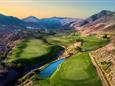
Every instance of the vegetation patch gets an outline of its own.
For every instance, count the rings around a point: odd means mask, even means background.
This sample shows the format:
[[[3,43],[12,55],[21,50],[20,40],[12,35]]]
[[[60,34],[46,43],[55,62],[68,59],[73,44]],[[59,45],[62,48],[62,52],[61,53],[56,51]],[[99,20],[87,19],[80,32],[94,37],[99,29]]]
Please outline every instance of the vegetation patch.
[[[83,44],[81,48],[82,48],[82,51],[94,50],[95,49],[102,47],[108,43],[109,41],[109,39],[103,38],[98,38],[94,36],[88,36],[86,37],[82,37],[83,41],[84,40]]]
[[[49,44],[50,43],[56,45],[58,45],[65,46],[65,47],[71,44],[76,42],[76,40],[80,38],[79,34],[74,33],[70,33],[72,34],[60,35],[50,36],[46,38]]]

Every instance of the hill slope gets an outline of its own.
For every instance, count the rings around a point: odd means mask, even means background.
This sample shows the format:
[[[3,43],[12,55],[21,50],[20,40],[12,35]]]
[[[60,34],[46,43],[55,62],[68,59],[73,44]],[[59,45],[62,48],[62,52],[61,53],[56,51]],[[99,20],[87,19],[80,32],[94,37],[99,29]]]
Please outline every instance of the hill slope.
[[[22,28],[26,26],[25,25],[24,21],[21,20],[15,17],[11,16],[7,16],[0,14],[0,29],[4,29],[9,28],[11,29],[12,27],[12,31],[14,29],[18,29],[22,27]]]
[[[95,14],[90,17],[86,19],[82,22],[81,22],[74,24],[73,23],[73,27],[77,30],[79,30],[80,33],[84,35],[88,35],[98,33],[109,32],[107,31],[111,32],[109,31],[115,31],[114,26],[115,28],[115,12],[103,10],[104,11],[98,12],[100,13]]]

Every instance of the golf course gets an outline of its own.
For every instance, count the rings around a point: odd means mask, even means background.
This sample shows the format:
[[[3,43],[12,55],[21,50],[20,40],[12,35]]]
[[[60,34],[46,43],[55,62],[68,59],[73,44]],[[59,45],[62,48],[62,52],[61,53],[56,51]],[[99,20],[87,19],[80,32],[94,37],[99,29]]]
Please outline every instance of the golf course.
[[[44,39],[46,42],[40,39],[26,39],[26,41],[22,41],[17,42],[17,46],[13,49],[15,50],[10,56],[9,61],[10,61],[23,64],[27,64],[29,63],[31,65],[36,64],[40,64],[44,63],[42,66],[41,64],[40,71],[38,67],[38,72],[31,72],[35,74],[30,78],[26,78],[25,80],[25,76],[20,79],[20,83],[21,81],[22,85],[24,80],[30,81],[36,86],[76,86],[102,86],[100,79],[97,74],[96,70],[92,63],[88,52],[91,50],[94,50],[98,48],[102,47],[108,43],[109,41],[108,39],[104,38],[98,38],[94,35],[90,36],[81,36],[77,34],[73,34],[74,33],[70,34],[58,36],[56,35],[54,36],[50,36],[52,35],[45,37],[44,35]],[[58,46],[68,46],[77,41],[75,40],[82,41],[83,43],[80,48],[81,48],[79,52],[79,49],[75,47],[72,47],[73,49],[77,51],[77,53],[68,57],[68,58],[61,59],[61,56],[59,60],[59,54],[57,58],[55,55],[55,53],[60,53],[55,51],[60,50],[62,49]],[[19,53],[22,48],[23,52],[20,54],[19,58],[16,58],[17,53]],[[20,60],[21,59],[25,59],[25,62]],[[24,45],[24,49],[23,47],[20,47]],[[38,80],[36,80],[36,76]],[[30,75],[25,75],[28,76]],[[26,48],[25,46],[26,44]],[[66,49],[65,50],[66,52]]]
[[[41,80],[39,81],[40,85],[41,86],[101,86],[101,83],[99,77],[98,77],[95,69],[91,62],[90,58],[88,54],[89,53],[83,52],[85,53],[79,53],[65,60],[66,61],[62,63],[51,77],[51,78],[45,80]]]

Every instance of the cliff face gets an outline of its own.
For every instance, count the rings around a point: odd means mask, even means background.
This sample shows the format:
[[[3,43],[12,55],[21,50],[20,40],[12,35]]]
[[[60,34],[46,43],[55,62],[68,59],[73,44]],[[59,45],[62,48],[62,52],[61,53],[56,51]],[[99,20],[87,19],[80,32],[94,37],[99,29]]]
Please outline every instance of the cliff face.
[[[0,59],[5,58],[7,53],[15,46],[15,41],[20,38],[19,37],[18,33],[14,32],[4,31],[6,32],[0,32]]]
[[[101,67],[104,72],[104,73],[106,76],[111,85],[112,86],[114,86],[115,84],[115,35],[113,35],[115,34],[111,35],[111,42],[107,45],[103,47],[91,52],[91,53],[94,57],[98,63],[100,67]]]
[[[64,51],[62,56],[60,57],[62,58],[66,58],[72,55],[73,55],[79,51],[76,51],[77,48],[81,46],[81,42],[76,42],[66,47]]]
[[[2,32],[0,32],[0,86],[12,86],[13,85],[14,86],[14,83],[18,74],[20,73],[9,65],[11,64],[6,64],[2,61],[7,57],[7,55],[11,49],[15,46],[15,41],[19,38],[18,34],[14,32],[4,31]],[[14,81],[13,83],[11,82]]]

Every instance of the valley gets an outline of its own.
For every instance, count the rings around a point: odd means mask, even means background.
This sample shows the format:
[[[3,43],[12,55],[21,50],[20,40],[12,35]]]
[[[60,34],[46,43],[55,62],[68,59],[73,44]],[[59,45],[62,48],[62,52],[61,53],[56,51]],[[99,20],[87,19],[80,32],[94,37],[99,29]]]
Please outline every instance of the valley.
[[[114,12],[104,10],[94,15],[93,15],[86,19],[71,18],[63,17],[53,17],[49,18],[39,19],[33,16],[28,17],[23,19],[20,19],[3,15],[0,15],[0,22],[1,22],[7,26],[2,25],[0,29],[0,86],[105,86],[104,82],[103,84],[102,76],[100,76],[100,73],[104,76],[105,81],[112,86],[114,86],[115,81],[114,76],[114,47],[115,43],[114,41],[115,17]],[[7,21],[2,22],[4,21],[1,19],[6,19]],[[93,60],[95,60],[96,66],[93,61]],[[99,73],[98,68],[101,68]]]
[[[95,86],[102,86],[99,77],[97,75],[95,68],[92,63],[88,54],[89,51],[94,50],[98,48],[102,47],[109,42],[108,39],[104,38],[96,38],[95,36],[83,37],[77,34],[72,33],[70,34],[59,36],[47,36],[48,43],[52,45],[56,45],[54,44],[61,46],[65,48],[62,54],[63,55],[58,56],[57,60],[56,59],[53,61],[49,62],[43,66],[37,68],[26,75],[20,79],[19,80],[17,85],[19,86],[22,85],[27,85],[34,86],[32,85],[38,86],[36,85],[45,86],[60,86],[60,83],[62,86],[66,85],[67,86],[71,86],[71,83],[74,81],[76,82],[72,84],[72,86],[76,86],[77,85],[79,86],[84,85],[89,86],[93,84]],[[53,65],[55,62],[61,60],[61,58],[63,58],[65,59],[64,62],[60,63],[60,65],[59,66]],[[55,67],[53,68],[54,70],[56,66],[57,68],[54,73],[51,73],[51,69],[47,69],[48,67],[50,68],[50,66]],[[69,38],[67,37],[72,38],[70,37],[74,38],[72,44],[72,39],[70,40],[66,40],[65,42],[65,44],[61,41],[63,37],[63,41],[64,41],[64,37],[65,39]],[[80,41],[84,41],[82,40],[86,41],[81,45],[77,46],[73,45],[75,42],[79,44]],[[80,84],[80,80],[85,80],[83,81],[87,83],[85,83],[81,82]],[[94,81],[90,78],[95,77],[94,80]],[[94,47],[96,43],[97,44],[99,44],[95,46],[97,47]],[[80,73],[81,73],[81,77],[80,75],[79,77],[79,72]],[[86,70],[89,71],[87,74]],[[81,66],[79,70],[79,68],[80,64]],[[45,77],[48,76],[47,78],[42,78]],[[46,59],[49,59],[47,56]],[[38,63],[39,61],[38,59],[38,61],[36,60]],[[35,79],[39,79],[38,81]],[[93,75],[90,75],[91,73]],[[68,42],[71,41],[70,43]],[[49,76],[50,73],[50,78]],[[31,78],[26,78],[29,77]],[[83,63],[82,61],[83,59]],[[82,68],[83,66],[83,70]],[[77,72],[78,74],[76,74]],[[87,75],[88,73],[89,75]],[[78,76],[78,80],[77,78]],[[95,85],[94,83],[95,81]],[[71,46],[73,47],[70,47]],[[74,66],[75,65],[77,66]],[[60,74],[61,73],[63,74]],[[61,78],[62,77],[64,78]]]

